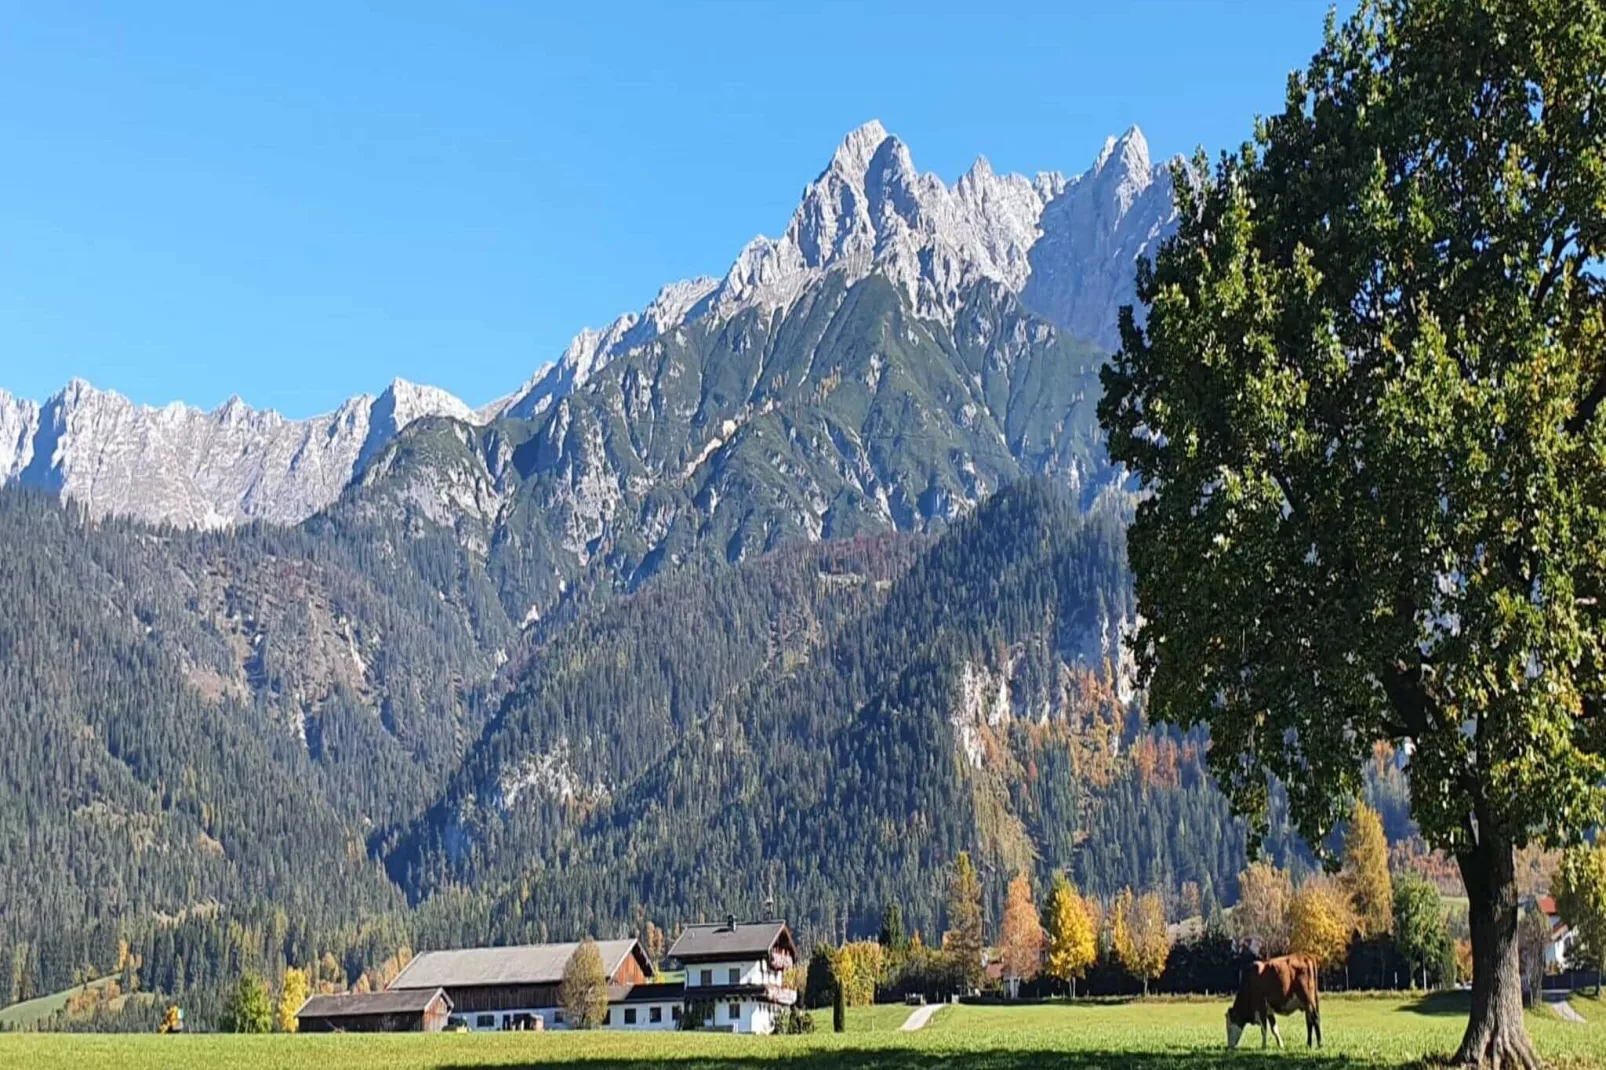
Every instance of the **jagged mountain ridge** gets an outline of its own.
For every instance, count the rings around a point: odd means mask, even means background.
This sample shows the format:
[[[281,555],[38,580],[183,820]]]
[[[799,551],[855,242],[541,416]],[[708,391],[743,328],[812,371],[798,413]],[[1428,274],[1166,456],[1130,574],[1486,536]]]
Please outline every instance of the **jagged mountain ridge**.
[[[1150,163],[1147,144],[1136,127],[1107,142],[1091,169],[1077,177],[996,175],[983,157],[952,186],[915,169],[907,146],[873,121],[849,134],[803,197],[781,239],[756,238],[742,250],[724,279],[698,278],[667,285],[645,309],[576,336],[558,360],[541,368],[520,390],[475,411],[443,390],[397,381],[377,398],[361,394],[328,414],[300,421],[253,410],[236,398],[210,413],[177,404],[151,409],[77,380],[42,405],[0,392],[0,480],[45,488],[101,514],[186,526],[213,527],[258,520],[293,524],[330,505],[399,434],[421,417],[443,417],[480,426],[502,417],[539,418],[610,365],[689,327],[710,335],[746,317],[786,316],[833,278],[846,289],[874,274],[891,282],[913,318],[956,329],[969,295],[1001,289],[1020,298],[1023,307],[1081,339],[1112,349],[1116,308],[1132,300],[1132,263],[1172,225],[1169,176]]]
[[[271,410],[255,411],[236,396],[210,412],[177,403],[154,409],[76,379],[42,405],[0,391],[0,484],[11,482],[51,490],[101,516],[115,515],[187,527],[214,528],[253,520],[295,524],[334,501],[371,458],[415,420],[429,415],[472,420],[470,408],[447,392],[397,379],[377,397],[360,394],[332,413],[296,422]]]

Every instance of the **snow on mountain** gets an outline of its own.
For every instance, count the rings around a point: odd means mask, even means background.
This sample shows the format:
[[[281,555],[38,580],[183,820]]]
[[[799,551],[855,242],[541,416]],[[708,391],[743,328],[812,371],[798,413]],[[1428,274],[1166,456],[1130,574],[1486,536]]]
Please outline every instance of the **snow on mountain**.
[[[720,323],[748,308],[787,308],[829,272],[842,272],[850,283],[879,271],[901,288],[920,315],[951,324],[961,292],[978,278],[992,280],[1019,294],[1029,307],[1074,335],[1113,351],[1118,342],[1116,320],[1119,307],[1133,301],[1134,262],[1170,231],[1174,222],[1168,170],[1151,164],[1147,143],[1138,128],[1108,139],[1089,170],[1070,179],[1058,173],[997,175],[983,156],[951,188],[935,175],[918,173],[906,144],[873,120],[848,134],[823,172],[809,186],[781,238],[756,237],[742,250],[723,280],[699,278],[665,287],[646,311],[625,315],[603,330],[582,330],[558,361],[542,370],[499,411],[526,417],[539,414],[611,360],[692,319],[707,316]]]
[[[76,379],[42,405],[0,394],[0,483],[13,481],[53,491],[87,506],[94,515],[120,515],[187,526],[216,527],[253,520],[295,523],[332,503],[371,457],[414,420],[433,415],[472,421],[473,413],[461,401],[441,390],[396,380],[377,398],[365,394],[348,400],[334,412],[296,422],[270,410],[256,411],[235,396],[211,413],[179,403],[153,409]]]

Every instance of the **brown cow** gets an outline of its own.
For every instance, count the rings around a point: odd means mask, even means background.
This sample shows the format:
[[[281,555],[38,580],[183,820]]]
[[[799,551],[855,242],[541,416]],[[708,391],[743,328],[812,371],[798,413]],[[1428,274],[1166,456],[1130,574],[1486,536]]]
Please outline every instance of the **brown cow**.
[[[1303,1010],[1307,1026],[1307,1046],[1322,1044],[1316,962],[1308,956],[1295,954],[1254,963],[1247,969],[1237,997],[1226,1013],[1228,1048],[1237,1048],[1245,1027],[1258,1023],[1262,1030],[1263,1048],[1267,1045],[1267,1028],[1282,1049],[1283,1041],[1277,1028],[1276,1017]]]

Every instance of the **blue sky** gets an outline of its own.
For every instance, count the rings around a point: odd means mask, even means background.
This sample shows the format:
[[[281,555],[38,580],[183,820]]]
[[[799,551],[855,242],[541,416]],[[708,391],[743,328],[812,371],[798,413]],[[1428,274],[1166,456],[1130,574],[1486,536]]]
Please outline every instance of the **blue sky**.
[[[400,376],[446,387],[476,405],[513,389],[581,329],[643,305],[665,281],[723,270],[749,237],[782,231],[800,193],[848,130],[875,117],[909,144],[917,165],[952,180],[982,153],[1001,171],[1084,170],[1108,135],[1139,124],[1156,156],[1238,144],[1258,114],[1279,108],[1287,75],[1318,47],[1326,1],[887,4],[329,3],[0,3],[0,388],[41,400],[75,375],[152,404],[181,399],[210,408],[234,394],[303,417]]]

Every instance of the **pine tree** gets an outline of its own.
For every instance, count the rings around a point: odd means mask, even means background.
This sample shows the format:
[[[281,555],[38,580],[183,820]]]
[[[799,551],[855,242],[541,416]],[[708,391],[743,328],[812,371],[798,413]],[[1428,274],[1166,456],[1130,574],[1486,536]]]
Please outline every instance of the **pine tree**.
[[[955,859],[950,874],[948,897],[948,931],[944,934],[943,949],[953,955],[968,985],[973,987],[981,975],[984,940],[982,929],[982,893],[979,877],[968,852],[961,851]]]

